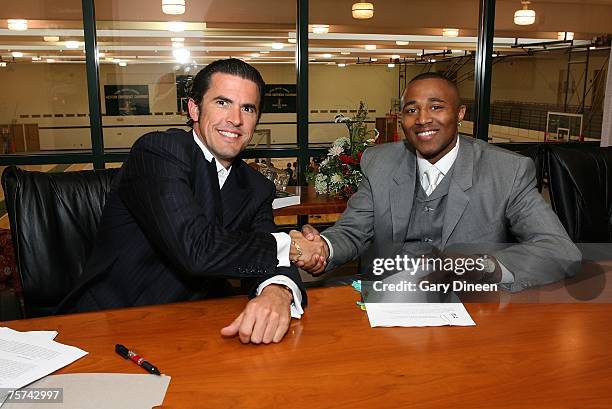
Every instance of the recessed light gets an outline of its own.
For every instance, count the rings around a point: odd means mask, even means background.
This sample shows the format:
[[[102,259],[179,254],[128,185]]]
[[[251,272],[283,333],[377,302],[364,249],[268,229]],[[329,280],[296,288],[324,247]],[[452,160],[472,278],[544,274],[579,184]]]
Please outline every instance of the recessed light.
[[[127,63],[123,61],[121,61],[117,64],[121,67],[123,67],[127,66]]]
[[[342,54],[340,55],[350,55],[350,52],[346,51],[344,51],[340,53]]]
[[[181,32],[185,30],[185,24],[184,22],[176,21],[169,21],[171,22],[167,22],[167,28],[169,31],[176,32]]]
[[[394,63],[391,63],[387,64],[387,67],[390,68],[394,68],[395,66],[395,64]]]
[[[185,40],[185,38],[181,37],[172,37],[171,40],[171,42],[184,42]]]
[[[457,37],[459,34],[459,29],[453,28],[443,28],[442,33],[443,36],[448,37]]]
[[[179,15],[185,13],[185,0],[162,0],[162,12],[166,14],[173,15]]]
[[[184,47],[184,43],[182,42],[172,42],[172,48],[182,48]]]
[[[399,59],[400,57],[400,55],[394,54],[393,56],[392,54],[390,58],[393,59]]]
[[[260,54],[269,54],[270,52],[271,51],[263,50],[265,51],[260,51]]]
[[[273,49],[278,50],[279,50],[284,48],[284,44],[282,43],[272,43],[271,46]]]
[[[66,48],[71,49],[78,49],[80,45],[81,44],[77,41],[65,41],[64,44]]]
[[[376,62],[379,60],[376,58],[370,58],[370,61],[372,62]]]
[[[9,30],[20,31],[26,31],[28,28],[28,21],[24,19],[8,19],[8,28]]]
[[[58,42],[60,39],[60,37],[58,36],[44,36],[43,39],[46,42]]]
[[[190,52],[188,49],[184,48],[173,49],[173,54],[177,62],[181,63],[185,63],[189,58],[190,56]]]
[[[436,62],[436,59],[430,59],[429,62],[434,63]]]
[[[395,44],[399,46],[402,46],[409,45],[409,41],[403,41],[397,40],[399,41],[395,41]]]
[[[14,51],[10,54],[15,58],[19,58],[23,57],[23,53],[18,51]]]
[[[339,68],[340,67],[343,68],[341,67],[346,67],[346,64],[344,63],[341,63],[337,64]]]
[[[329,25],[323,24],[315,24],[317,25],[312,25],[312,32],[318,34],[324,34],[329,32]]]
[[[42,59],[41,57],[37,56],[33,56],[32,59],[32,61],[41,61]]]
[[[332,54],[326,53],[321,56],[324,58],[332,58]]]
[[[591,46],[590,45],[589,50],[595,50],[596,48],[596,46]]]
[[[289,43],[294,44],[298,41],[294,38],[289,38],[288,41]]]
[[[368,44],[363,47],[367,50],[376,50],[377,46],[373,44]]]
[[[55,61],[55,59],[51,58],[47,58],[46,61],[48,63],[54,63]]]

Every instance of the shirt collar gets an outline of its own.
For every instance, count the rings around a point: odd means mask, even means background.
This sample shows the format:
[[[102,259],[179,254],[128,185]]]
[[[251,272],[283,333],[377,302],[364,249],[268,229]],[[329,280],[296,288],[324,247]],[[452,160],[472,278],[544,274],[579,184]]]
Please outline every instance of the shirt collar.
[[[208,162],[211,162],[214,156],[200,139],[196,133],[195,130],[192,130],[193,137],[195,142],[199,146]],[[226,169],[217,159],[215,162],[216,164],[217,172],[227,171],[229,173],[231,169],[231,166]]]
[[[421,179],[424,174],[425,170],[431,167],[435,167],[438,171],[444,175],[446,175],[451,168],[455,161],[458,155],[460,139],[461,138],[457,137],[457,141],[454,147],[434,164],[432,164],[427,160],[416,150],[418,168]]]

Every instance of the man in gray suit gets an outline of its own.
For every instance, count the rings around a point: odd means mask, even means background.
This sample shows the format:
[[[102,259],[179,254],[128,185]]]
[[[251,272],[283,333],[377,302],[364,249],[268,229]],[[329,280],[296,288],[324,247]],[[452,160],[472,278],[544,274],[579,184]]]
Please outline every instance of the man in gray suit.
[[[552,282],[573,275],[581,259],[580,252],[570,239],[553,211],[536,190],[534,163],[531,159],[496,147],[479,140],[458,135],[458,127],[467,109],[460,102],[456,85],[439,74],[425,73],[411,80],[402,97],[402,127],[407,141],[381,145],[367,150],[362,158],[361,164],[364,176],[358,190],[351,198],[341,218],[319,238],[318,232],[308,225],[302,230],[308,240],[320,243],[319,253],[302,254],[294,263],[313,274],[328,271],[357,257],[368,247],[375,257],[393,257],[393,253],[418,257],[424,253],[455,258],[454,250],[463,248],[462,257],[471,257],[486,261],[481,270],[461,277],[480,282],[501,283],[502,288],[515,291]],[[294,240],[294,245],[301,246],[300,240]]]

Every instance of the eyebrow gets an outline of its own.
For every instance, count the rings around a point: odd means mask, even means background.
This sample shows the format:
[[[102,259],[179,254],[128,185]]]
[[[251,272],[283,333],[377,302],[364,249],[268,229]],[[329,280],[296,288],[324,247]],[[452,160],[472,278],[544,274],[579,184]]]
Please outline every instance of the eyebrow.
[[[215,96],[214,100],[221,100],[225,102],[231,103],[235,102],[233,100],[227,97],[220,95],[216,97]],[[242,104],[241,107],[246,108],[252,108],[256,110],[257,110],[257,106],[255,104],[249,103],[245,103],[247,104]]]
[[[428,98],[428,102],[432,102],[447,103],[447,101],[441,98],[435,97],[431,97],[433,98]],[[416,104],[417,101],[413,99],[406,101],[403,105],[403,107],[410,105]]]

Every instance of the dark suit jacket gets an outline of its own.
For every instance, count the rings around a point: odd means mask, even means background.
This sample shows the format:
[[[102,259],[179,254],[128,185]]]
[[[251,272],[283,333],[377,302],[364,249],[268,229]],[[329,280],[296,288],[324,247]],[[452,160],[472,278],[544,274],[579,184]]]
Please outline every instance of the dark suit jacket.
[[[296,268],[277,268],[276,242],[270,232],[276,232],[271,205],[275,191],[274,184],[237,158],[222,189],[219,193],[217,176],[194,140],[191,132],[173,130],[146,134],[135,143],[110,194],[102,215],[94,249],[77,286],[59,308],[59,312],[82,311],[184,301],[228,294],[229,286],[225,278],[248,279],[251,292],[265,279],[278,274],[287,275],[301,287],[305,306],[306,295]]]

